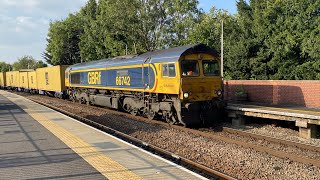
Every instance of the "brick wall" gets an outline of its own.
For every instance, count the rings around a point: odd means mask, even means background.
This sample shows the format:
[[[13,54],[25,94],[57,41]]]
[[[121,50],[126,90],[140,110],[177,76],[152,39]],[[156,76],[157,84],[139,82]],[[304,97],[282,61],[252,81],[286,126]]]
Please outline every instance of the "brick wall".
[[[230,80],[224,82],[224,86],[225,92],[224,96],[227,101],[235,101],[237,100],[235,96],[236,89],[242,86],[248,94],[248,101],[262,103],[273,104],[278,105],[276,104],[296,105],[310,107],[320,107],[320,81],[303,81],[269,80]]]

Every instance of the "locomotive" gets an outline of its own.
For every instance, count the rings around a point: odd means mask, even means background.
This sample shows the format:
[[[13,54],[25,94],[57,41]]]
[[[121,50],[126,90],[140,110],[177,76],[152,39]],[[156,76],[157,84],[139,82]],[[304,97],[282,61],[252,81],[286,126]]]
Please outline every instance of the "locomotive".
[[[196,124],[200,124],[214,116],[224,105],[222,97],[222,79],[220,73],[220,61],[217,51],[202,44],[197,44],[144,53],[140,55],[128,55],[77,64],[69,66],[56,66],[36,69],[35,71],[16,71],[4,73],[0,73],[0,87],[23,90],[34,93],[40,93],[52,95],[84,104],[101,106],[119,110],[123,110],[134,115],[141,115],[151,119],[163,119],[172,124],[180,124],[186,126],[191,126]]]
[[[65,81],[67,89],[67,94],[71,100],[80,102],[81,103],[97,105],[115,109],[121,109],[134,115],[140,114],[150,119],[158,118],[165,119],[168,123],[189,126],[202,123],[204,121],[203,117],[210,117],[210,114],[223,106],[222,97],[222,79],[220,75],[220,63],[217,51],[202,44],[196,44],[152,52],[139,55],[129,55],[72,65],[66,69]]]

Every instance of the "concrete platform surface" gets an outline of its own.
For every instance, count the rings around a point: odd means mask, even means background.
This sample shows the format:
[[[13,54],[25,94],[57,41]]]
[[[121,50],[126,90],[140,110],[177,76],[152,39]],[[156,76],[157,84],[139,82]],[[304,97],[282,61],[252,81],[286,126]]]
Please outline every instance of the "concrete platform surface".
[[[235,103],[228,103],[227,107],[226,108],[227,110],[242,111],[254,112],[270,114],[285,116],[295,117],[300,118],[309,119],[320,120],[320,109],[303,107],[294,106],[278,105],[268,105],[249,103],[245,103],[241,104]],[[320,126],[320,122],[319,120],[319,124]]]
[[[182,167],[150,153],[103,132],[86,125],[62,114],[33,102],[23,97],[4,91],[0,91],[0,179],[127,179],[207,179]]]
[[[299,126],[299,136],[307,139],[312,138],[316,138],[318,132],[318,128],[316,127],[320,125],[320,109],[292,106],[278,105],[274,106],[270,105],[256,104],[247,103],[237,104],[229,103],[226,108],[227,112],[228,112],[228,116],[232,118],[232,124],[235,126],[242,126],[246,123],[244,117],[247,116],[271,119],[289,121],[293,121],[298,128]]]

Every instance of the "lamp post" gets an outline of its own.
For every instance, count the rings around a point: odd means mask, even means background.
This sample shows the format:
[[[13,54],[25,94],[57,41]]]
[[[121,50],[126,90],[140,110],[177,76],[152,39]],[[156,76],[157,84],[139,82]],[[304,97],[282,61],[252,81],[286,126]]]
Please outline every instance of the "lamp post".
[[[224,23],[222,19],[221,22],[221,76],[223,80],[224,72],[223,74],[224,68],[223,70],[224,58]]]

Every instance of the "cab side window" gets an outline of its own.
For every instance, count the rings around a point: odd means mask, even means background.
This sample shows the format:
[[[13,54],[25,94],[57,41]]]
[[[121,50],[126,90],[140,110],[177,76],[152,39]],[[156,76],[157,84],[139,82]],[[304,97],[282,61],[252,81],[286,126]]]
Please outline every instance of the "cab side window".
[[[72,73],[71,76],[71,84],[80,84],[80,73]]]
[[[176,75],[175,64],[173,63],[169,63],[167,64],[163,64],[162,67],[162,76],[165,77],[176,77]]]
[[[169,73],[168,68],[168,64],[163,64],[162,67],[162,76],[164,77],[168,77]]]

